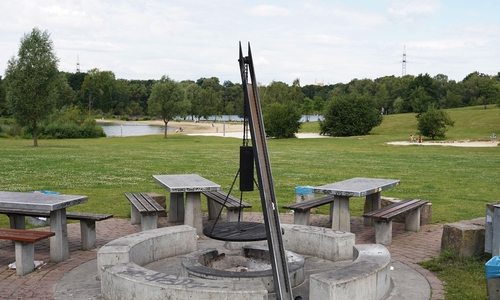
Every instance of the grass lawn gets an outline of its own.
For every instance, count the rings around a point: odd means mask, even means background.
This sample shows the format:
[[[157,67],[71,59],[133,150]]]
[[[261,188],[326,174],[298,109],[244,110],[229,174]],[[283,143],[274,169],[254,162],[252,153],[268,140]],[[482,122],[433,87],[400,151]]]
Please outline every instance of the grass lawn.
[[[384,178],[401,180],[401,186],[383,192],[384,196],[425,199],[433,203],[433,223],[444,223],[485,216],[485,204],[497,201],[500,158],[500,147],[472,148],[412,145],[408,146],[387,145],[391,141],[407,141],[410,134],[417,134],[416,120],[413,114],[385,115],[382,125],[373,129],[371,135],[341,138],[267,140],[276,194],[280,206],[295,202],[294,187],[302,185],[316,186],[356,177]],[[70,207],[70,211],[86,211],[100,213],[112,213],[117,217],[129,217],[129,203],[123,195],[129,192],[153,192],[167,194],[153,179],[153,174],[172,174],[195,173],[221,185],[224,191],[228,191],[238,169],[240,139],[230,138],[178,135],[170,135],[166,140],[160,135],[135,137],[63,140],[39,140],[39,148],[32,147],[32,140],[0,138],[0,190],[25,192],[33,190],[51,190],[67,194],[86,195],[90,198],[86,204]],[[500,109],[491,105],[486,110],[481,106],[448,110],[456,125],[448,131],[446,140],[488,140],[493,132],[500,133]],[[244,201],[251,203],[254,211],[261,211],[258,192],[245,193]],[[358,216],[362,215],[363,201],[351,201],[351,213]],[[317,122],[303,123],[302,132],[319,132]],[[0,214],[0,227],[9,227],[9,222],[6,216]],[[327,213],[327,206],[318,209],[319,213]]]

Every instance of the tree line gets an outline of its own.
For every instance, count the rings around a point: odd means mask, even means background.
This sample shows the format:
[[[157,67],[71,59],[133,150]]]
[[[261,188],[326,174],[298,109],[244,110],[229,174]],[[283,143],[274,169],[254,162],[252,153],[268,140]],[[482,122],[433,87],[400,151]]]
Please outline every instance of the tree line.
[[[338,96],[354,93],[370,97],[373,106],[385,114],[402,113],[420,113],[426,110],[430,103],[442,108],[453,108],[477,105],[498,104],[500,99],[500,72],[496,75],[489,75],[473,71],[461,81],[449,80],[445,74],[439,74],[433,77],[428,74],[408,75],[402,77],[388,76],[375,79],[354,79],[347,83],[339,83],[327,85],[309,85],[301,86],[298,78],[290,85],[276,80],[266,86],[260,85],[259,90],[262,106],[275,102],[280,103],[292,102],[300,106],[300,110],[304,115],[321,114],[326,102]],[[82,73],[59,72],[56,85],[57,93],[55,107],[59,109],[73,104],[92,115],[126,116],[143,116],[148,114],[148,103],[153,87],[160,79],[138,80],[117,79],[112,71],[102,71],[97,68]],[[221,84],[218,77],[179,81],[192,105],[187,114],[197,118],[224,115],[243,115],[243,94],[241,84],[225,81]],[[11,116],[6,104],[5,80],[0,76],[0,116]]]
[[[117,79],[113,71],[103,71],[95,68],[85,72],[62,72],[57,70],[57,58],[48,32],[35,28],[23,37],[17,58],[9,60],[5,78],[0,77],[0,116],[23,120],[22,126],[30,125],[36,134],[38,118],[47,116],[49,110],[60,111],[73,116],[77,111],[88,116],[117,116],[123,119],[162,116],[167,123],[170,118],[191,116],[196,119],[229,115],[244,116],[243,91],[241,84],[228,81],[222,82],[216,77],[177,81],[164,75],[161,79],[139,80]],[[266,124],[270,129],[269,135],[276,137],[289,137],[301,127],[298,121],[302,115],[325,114],[326,109],[332,114],[337,114],[340,109],[349,110],[355,105],[370,109],[370,115],[375,110],[380,114],[414,113],[418,116],[428,110],[431,106],[437,109],[491,104],[500,102],[500,72],[494,76],[473,71],[458,83],[442,73],[432,77],[428,74],[408,75],[400,77],[388,76],[373,79],[354,79],[347,83],[301,86],[299,78],[290,85],[279,81],[274,81],[267,85],[259,84],[258,89]],[[166,111],[161,105],[161,101],[168,101],[159,93],[167,93],[175,87],[182,109]],[[359,132],[365,132],[382,121],[378,118],[373,118],[369,126]],[[331,133],[327,128],[339,127],[333,123],[320,130],[325,133]],[[367,113],[364,109],[359,111],[360,116]],[[344,123],[343,119],[339,119],[339,124]]]

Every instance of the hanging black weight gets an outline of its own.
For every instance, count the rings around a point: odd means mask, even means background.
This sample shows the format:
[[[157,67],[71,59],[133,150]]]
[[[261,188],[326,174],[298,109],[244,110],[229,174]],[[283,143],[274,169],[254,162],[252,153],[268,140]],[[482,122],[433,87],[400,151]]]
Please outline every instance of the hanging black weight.
[[[254,191],[254,163],[253,150],[252,146],[240,146],[240,191]]]

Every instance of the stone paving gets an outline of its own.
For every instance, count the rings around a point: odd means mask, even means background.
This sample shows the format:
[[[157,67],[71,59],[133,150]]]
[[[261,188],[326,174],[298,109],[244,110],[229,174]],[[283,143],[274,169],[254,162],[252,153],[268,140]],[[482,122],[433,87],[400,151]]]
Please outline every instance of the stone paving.
[[[59,280],[68,272],[79,265],[96,258],[99,247],[116,238],[140,231],[139,225],[130,225],[130,219],[113,218],[108,220],[97,222],[96,228],[97,232],[97,244],[98,248],[91,251],[81,251],[80,236],[80,228],[78,223],[68,224],[68,234],[70,253],[70,259],[60,263],[50,263],[49,240],[45,240],[35,243],[35,259],[46,262],[40,269],[22,277],[17,276],[15,270],[9,270],[8,265],[16,260],[14,246],[11,241],[0,240],[0,299],[54,299],[54,291]],[[431,300],[444,299],[444,290],[441,282],[433,273],[421,267],[418,263],[439,255],[442,231],[442,225],[427,225],[421,226],[421,232],[404,232],[404,224],[398,223],[393,223],[393,244],[387,247],[391,254],[392,258],[405,264],[422,274],[430,284],[432,292]],[[361,218],[351,217],[351,231],[356,234],[356,244],[375,243],[374,227],[365,227]],[[330,227],[329,215],[311,215],[311,226]],[[244,221],[262,222],[263,218],[261,213],[244,213]],[[293,214],[280,214],[281,223],[293,223]],[[172,226],[178,225],[167,223],[167,219],[162,216],[159,220],[159,227]],[[36,230],[49,230],[45,226]],[[204,223],[206,223],[207,214],[204,214]]]

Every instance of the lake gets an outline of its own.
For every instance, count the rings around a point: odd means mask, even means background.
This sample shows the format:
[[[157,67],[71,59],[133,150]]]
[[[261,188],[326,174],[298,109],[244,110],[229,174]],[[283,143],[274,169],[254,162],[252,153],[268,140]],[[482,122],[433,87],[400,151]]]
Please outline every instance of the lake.
[[[129,122],[125,123],[98,123],[98,125],[102,127],[107,137],[116,137],[137,136],[159,134],[164,134],[164,126],[156,125],[138,124],[134,124]],[[168,126],[167,128],[167,132],[173,132],[176,128]]]

